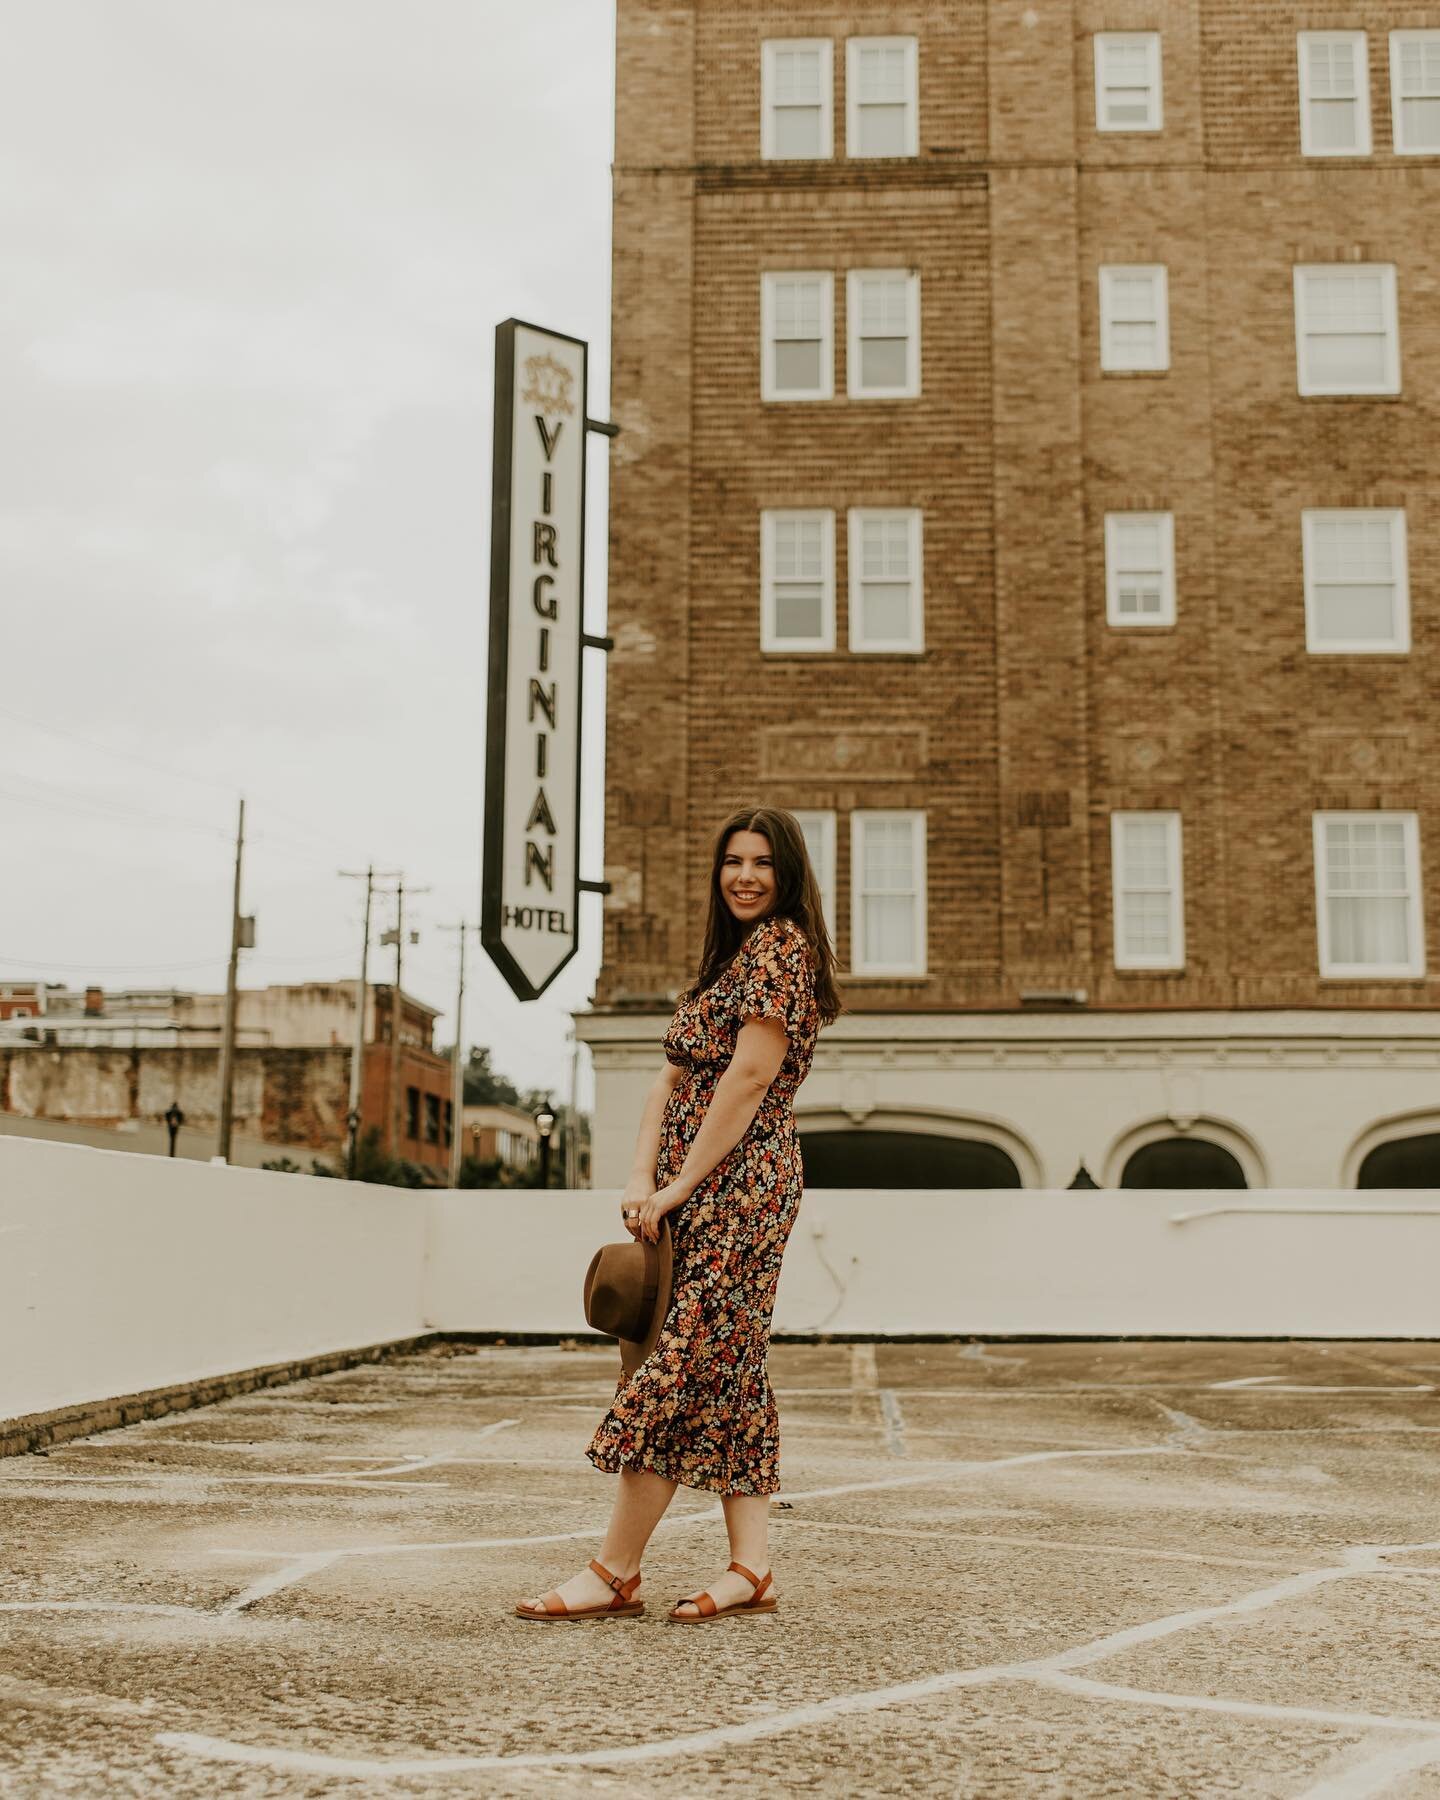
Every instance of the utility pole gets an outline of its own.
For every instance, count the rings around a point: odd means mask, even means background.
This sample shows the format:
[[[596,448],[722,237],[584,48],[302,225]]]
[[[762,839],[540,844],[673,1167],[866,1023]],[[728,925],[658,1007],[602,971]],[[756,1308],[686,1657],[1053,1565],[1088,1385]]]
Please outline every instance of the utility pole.
[[[393,930],[382,935],[381,946],[394,942],[395,951],[395,975],[390,1018],[390,1155],[395,1158],[400,1157],[402,1140],[401,1123],[400,1042],[403,1010],[402,999],[403,948],[405,935],[404,922],[404,901],[406,890],[404,876],[399,874],[395,891],[396,901],[396,924]],[[419,932],[411,930],[410,939],[412,943],[419,942]],[[428,888],[410,888],[412,894],[430,892]]]
[[[400,1048],[402,1013],[402,968],[404,925],[404,875],[398,879],[396,891],[395,972],[390,1021],[391,1041],[390,1070],[390,1121],[391,1129],[390,1156],[399,1159],[402,1139],[401,1128]]]
[[[368,953],[373,896],[375,889],[376,872],[371,864],[365,871],[337,871],[342,878],[364,879],[366,883],[362,950],[357,998],[355,1035],[350,1074],[347,1125],[346,1171],[348,1179],[355,1180],[358,1164],[358,1149],[363,1099],[364,1056],[366,1043],[365,1031],[368,994]],[[382,871],[382,879],[393,879],[399,872]]]
[[[464,1070],[462,1060],[464,1036],[463,1017],[465,981],[466,932],[479,929],[461,920],[457,925],[441,926],[442,930],[457,932],[459,945],[459,972],[455,1020],[455,1042],[452,1073],[452,1126],[449,1185],[458,1189],[463,1154],[462,1133],[463,1116]]]
[[[243,797],[239,801],[232,904],[232,931],[220,1055],[219,1082],[220,1089],[217,1159],[227,1163],[230,1159],[233,1113],[233,1085],[236,1027],[238,959],[241,948],[253,948],[255,941],[253,916],[246,918],[240,914],[240,902],[244,831],[245,803]]]
[[[580,1054],[580,1042],[572,1027],[570,1035],[572,1042],[569,1103],[566,1127],[565,1154],[565,1188],[574,1192],[578,1187],[579,1153],[578,1133],[579,1121],[578,1096],[578,1077]]]

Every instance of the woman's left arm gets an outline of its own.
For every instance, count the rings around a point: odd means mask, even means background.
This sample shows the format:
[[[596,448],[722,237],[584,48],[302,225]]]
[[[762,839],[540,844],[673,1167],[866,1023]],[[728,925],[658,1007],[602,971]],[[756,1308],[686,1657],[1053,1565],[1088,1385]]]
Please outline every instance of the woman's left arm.
[[[658,1237],[660,1218],[684,1203],[704,1180],[743,1138],[784,1060],[789,1042],[783,1025],[775,1018],[750,1018],[740,1027],[732,1060],[719,1079],[699,1129],[676,1177],[642,1204],[639,1219],[640,1235],[653,1243]]]

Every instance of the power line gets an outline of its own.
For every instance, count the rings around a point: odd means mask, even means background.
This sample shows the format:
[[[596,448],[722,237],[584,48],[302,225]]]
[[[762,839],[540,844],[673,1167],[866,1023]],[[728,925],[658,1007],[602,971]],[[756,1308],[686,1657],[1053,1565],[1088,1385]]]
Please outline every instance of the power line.
[[[201,775],[136,751],[120,748],[65,729],[7,706],[0,706],[0,715],[111,759],[125,759],[174,779],[182,780],[223,792],[232,798],[237,796],[242,784]],[[266,810],[280,818],[287,818],[293,826],[306,833],[306,845],[319,836],[348,854],[351,848],[314,821],[303,819],[267,802]],[[230,832],[224,828],[193,825],[191,829],[216,830],[229,842]]]

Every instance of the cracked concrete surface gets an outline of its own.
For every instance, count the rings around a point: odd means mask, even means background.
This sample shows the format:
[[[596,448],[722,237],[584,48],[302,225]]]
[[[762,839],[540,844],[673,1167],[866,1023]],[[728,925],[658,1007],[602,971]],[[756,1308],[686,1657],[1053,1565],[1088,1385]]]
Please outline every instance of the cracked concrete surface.
[[[723,1539],[712,1498],[682,1491],[646,1556],[647,1618],[579,1627],[530,1627],[509,1616],[512,1600],[551,1585],[593,1552],[612,1488],[581,1453],[612,1386],[613,1351],[458,1347],[270,1390],[0,1464],[5,1578],[0,1605],[0,1792],[22,1796],[640,1792],[1070,1796],[1285,1796],[1285,1800],[1440,1799],[1440,1348],[1433,1344],[1127,1343],[776,1346],[786,1488],[772,1538],[781,1610],[682,1633],[662,1621],[667,1601],[724,1566]]]

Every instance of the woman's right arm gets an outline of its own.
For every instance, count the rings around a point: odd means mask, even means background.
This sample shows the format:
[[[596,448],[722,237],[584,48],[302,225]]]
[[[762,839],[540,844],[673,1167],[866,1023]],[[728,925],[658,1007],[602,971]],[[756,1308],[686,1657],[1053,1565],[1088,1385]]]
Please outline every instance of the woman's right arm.
[[[655,1181],[663,1116],[670,1095],[686,1072],[667,1060],[649,1089],[638,1131],[632,1168],[622,1199],[622,1206],[639,1206],[657,1190]],[[638,1236],[638,1229],[627,1222],[626,1227],[632,1237]]]

